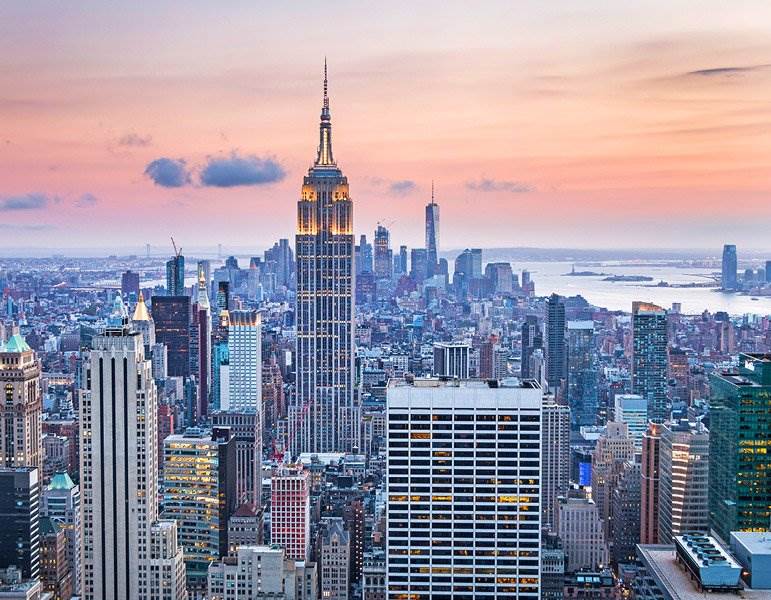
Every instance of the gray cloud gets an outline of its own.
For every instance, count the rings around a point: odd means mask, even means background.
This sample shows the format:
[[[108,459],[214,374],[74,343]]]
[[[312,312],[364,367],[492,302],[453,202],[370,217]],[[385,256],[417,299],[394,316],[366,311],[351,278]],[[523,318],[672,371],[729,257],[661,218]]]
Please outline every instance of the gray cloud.
[[[400,196],[408,195],[414,191],[417,187],[415,182],[411,180],[399,180],[391,183],[388,187],[389,193],[393,195]]]
[[[525,183],[516,181],[496,180],[488,178],[482,178],[478,180],[466,182],[465,187],[470,190],[474,191],[491,192],[498,192],[500,191],[512,193],[527,193],[536,190],[533,186]]]
[[[88,208],[96,205],[99,201],[97,197],[90,193],[85,193],[75,200],[75,206],[82,208]]]
[[[149,135],[140,135],[134,132],[130,132],[125,134],[117,139],[117,143],[119,146],[134,147],[145,147],[151,145],[152,141],[152,137]]]
[[[43,209],[47,207],[58,200],[39,193],[31,193],[26,195],[3,197],[0,198],[0,211],[14,211],[37,210]]]
[[[18,224],[0,223],[0,231],[21,231],[26,232],[43,231],[56,229],[55,226],[48,224]]]
[[[154,181],[155,184],[163,187],[174,188],[185,186],[191,182],[191,176],[185,161],[181,159],[174,159],[163,157],[150,162],[145,169],[144,174]]]
[[[242,156],[234,152],[226,157],[210,157],[202,169],[200,175],[200,183],[204,186],[229,188],[227,187],[263,185],[281,181],[286,174],[283,168],[275,159],[267,157],[263,158],[251,155]]]
[[[757,64],[759,65],[737,66],[721,67],[696,70],[685,73],[686,76],[713,77],[728,77],[766,70],[771,68],[771,64]]]

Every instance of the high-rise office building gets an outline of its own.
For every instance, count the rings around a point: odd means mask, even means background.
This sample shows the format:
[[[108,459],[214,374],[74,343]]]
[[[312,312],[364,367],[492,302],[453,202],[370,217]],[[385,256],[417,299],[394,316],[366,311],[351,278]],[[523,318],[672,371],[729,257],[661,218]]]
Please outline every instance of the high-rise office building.
[[[169,377],[189,377],[191,373],[190,364],[190,325],[192,317],[192,308],[190,296],[180,295],[182,296],[152,296],[152,316],[155,324],[156,338],[157,343],[164,344],[167,349],[167,371]]]
[[[737,259],[737,252],[736,245],[730,244],[725,244],[723,248],[721,276],[721,286],[723,290],[730,291],[734,291],[738,289],[737,272],[738,268]]]
[[[626,423],[630,436],[633,438],[635,446],[637,452],[641,452],[643,436],[648,429],[648,405],[646,400],[642,396],[635,394],[616,394],[614,400],[614,421]]]
[[[606,539],[610,532],[610,525],[613,518],[611,501],[613,491],[616,487],[623,470],[624,463],[634,459],[635,454],[634,441],[629,435],[626,423],[608,422],[606,432],[597,441],[592,458],[592,497],[596,502],[599,515],[602,520]]]
[[[310,523],[311,519],[310,506],[310,489],[309,472],[303,469],[301,465],[295,466],[281,465],[273,471],[271,478],[271,516],[270,533],[271,543],[283,547],[288,558],[300,561],[308,560],[310,545]]]
[[[767,260],[765,263],[765,282],[767,283],[771,283],[771,260]]]
[[[185,284],[185,257],[178,254],[166,262],[166,290],[168,296],[181,296],[186,295]]]
[[[732,531],[767,531],[771,514],[771,479],[768,475],[771,470],[771,437],[771,354],[759,354],[741,353],[739,357],[738,369],[710,374],[709,521],[710,526],[725,542]]]
[[[475,381],[415,380],[411,383],[392,380],[387,390],[388,449],[387,575],[389,599],[405,597],[469,599],[498,598],[538,599],[540,591],[540,505],[542,388],[530,381],[514,386]]]
[[[220,409],[238,412],[248,410],[254,410],[261,413],[262,395],[262,363],[261,354],[262,334],[261,317],[258,311],[240,311],[229,311],[229,322],[227,338],[228,358],[228,384],[227,402],[221,402]]]
[[[262,506],[261,497],[261,461],[262,445],[260,413],[252,408],[241,411],[220,411],[212,413],[211,418],[213,427],[230,428],[235,439],[236,451],[236,496],[238,505],[248,504],[258,509]]]
[[[557,509],[555,514],[556,522],[556,531],[561,539],[566,557],[565,573],[573,573],[579,570],[595,569],[609,564],[609,553],[601,518],[596,503],[589,499],[581,497],[560,497],[558,501]]]
[[[163,472],[163,518],[177,521],[178,527],[177,534],[179,543],[184,549],[188,589],[205,591],[209,565],[228,553],[227,528],[229,519],[237,507],[236,488],[236,447],[230,429],[216,427],[211,431],[196,428],[187,430],[182,434],[168,436],[164,441]]]
[[[662,425],[659,455],[660,476],[659,487],[659,506],[658,535],[659,543],[672,545],[674,537],[690,532],[709,532],[708,476],[709,466],[709,433],[701,423],[690,423],[686,420]]]
[[[570,484],[570,408],[564,404],[557,403],[552,395],[547,395],[543,397],[542,418],[542,448],[541,489],[542,527],[553,528],[555,521],[554,514],[558,497],[567,495]]]
[[[358,424],[354,424],[353,390],[354,382],[354,271],[353,204],[349,194],[348,182],[334,160],[332,152],[330,111],[325,67],[324,90],[317,158],[303,181],[302,196],[298,203],[296,246],[297,264],[297,283],[296,306],[297,350],[296,401],[289,419],[289,439],[291,452],[309,451],[314,452],[345,451],[358,446]]]
[[[403,274],[408,274],[408,253],[406,245],[401,245],[399,249],[399,254],[398,258],[399,266],[399,272]]]
[[[80,494],[79,488],[66,473],[56,473],[52,478],[49,485],[42,491],[40,515],[52,519],[65,534],[66,548],[65,554],[69,569],[72,575],[73,593],[80,594],[81,570],[81,556],[80,552],[81,534]]]
[[[374,273],[378,279],[391,279],[393,272],[393,264],[392,251],[390,247],[390,233],[387,228],[382,225],[378,225],[374,234]]]
[[[566,343],[567,353],[566,361],[567,365],[567,397],[571,412],[574,429],[578,429],[582,426],[591,426],[596,424],[598,408],[598,371],[595,363],[594,340],[594,322],[590,320],[567,321],[567,339]]]
[[[437,275],[439,242],[439,234],[440,214],[439,205],[435,202],[433,182],[432,184],[431,202],[425,206],[425,247],[427,255],[427,261],[429,276]]]
[[[35,467],[0,467],[0,530],[0,569],[5,569],[13,565],[20,570],[24,579],[36,579],[40,573],[40,543],[39,520],[40,487],[39,470]]]
[[[525,379],[533,377],[530,371],[530,358],[535,350],[543,347],[543,337],[537,316],[533,315],[527,315],[521,329],[521,335],[522,339],[521,344],[521,377]]]
[[[648,420],[659,423],[664,422],[669,416],[668,393],[668,324],[667,311],[653,304],[642,302],[634,302],[632,312],[633,347],[632,358],[632,392],[643,397],[648,404]]]
[[[610,524],[610,554],[612,562],[616,564],[633,563],[636,557],[636,547],[640,540],[640,530],[639,526],[641,499],[641,464],[631,459],[623,464],[616,486],[612,491],[610,501],[613,518]]]
[[[153,528],[158,516],[158,488],[157,395],[149,360],[145,358],[142,336],[130,329],[126,307],[118,294],[104,332],[94,337],[82,378],[85,388],[80,394],[80,462],[82,517],[83,597],[87,600],[110,598],[114,600],[138,600],[155,596],[161,598],[160,564],[150,562],[153,555]],[[181,549],[172,549],[167,565],[181,561]],[[173,598],[182,598],[183,589],[171,590]]]
[[[134,272],[129,269],[129,270],[123,273],[121,277],[121,292],[125,298],[131,301],[136,301],[139,296],[140,288],[140,282],[139,273]]]
[[[0,466],[11,467],[36,467],[42,470],[43,462],[42,431],[42,399],[40,387],[41,367],[35,353],[18,332],[11,335],[5,343],[0,344],[0,385],[3,389],[4,397],[0,407]]]
[[[469,366],[471,349],[468,344],[457,342],[439,342],[434,344],[433,351],[433,374],[438,377],[446,377],[464,379],[469,378]]]
[[[73,586],[72,575],[66,555],[66,539],[64,531],[57,522],[47,517],[42,517],[39,524],[40,534],[40,579],[44,590],[51,593],[56,600],[69,600],[73,594]]]
[[[485,276],[490,282],[493,293],[504,294],[512,294],[514,278],[510,262],[499,262],[497,263],[488,263],[485,267]]]
[[[212,367],[211,356],[212,325],[209,299],[207,290],[208,286],[205,271],[201,262],[199,263],[197,292],[193,306],[190,337],[191,347],[190,355],[191,361],[191,371],[196,377],[198,385],[198,395],[196,407],[196,422],[203,422],[207,420],[209,411],[209,398],[211,382],[211,371]]]
[[[567,370],[566,329],[564,298],[556,294],[552,294],[547,301],[546,330],[545,340],[546,374],[548,385],[551,390],[558,390],[562,380],[566,378]]]
[[[343,519],[339,517],[325,518],[322,527],[319,557],[321,598],[332,600],[349,600],[349,584],[351,549],[351,541],[349,533],[344,526]]]
[[[642,445],[641,472],[640,540],[640,544],[658,544],[659,491],[660,477],[659,449],[661,438],[661,424],[649,423],[648,430],[643,434]]]
[[[410,276],[416,283],[421,284],[429,277],[427,250],[420,248],[413,248],[411,251],[411,255]]]

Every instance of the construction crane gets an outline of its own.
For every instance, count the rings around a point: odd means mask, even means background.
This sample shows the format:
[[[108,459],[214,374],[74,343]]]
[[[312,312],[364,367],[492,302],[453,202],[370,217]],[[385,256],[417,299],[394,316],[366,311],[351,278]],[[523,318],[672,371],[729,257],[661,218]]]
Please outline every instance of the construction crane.
[[[173,237],[174,236],[171,236],[171,240],[174,250],[176,259],[180,256],[182,248],[177,248],[177,246]]]

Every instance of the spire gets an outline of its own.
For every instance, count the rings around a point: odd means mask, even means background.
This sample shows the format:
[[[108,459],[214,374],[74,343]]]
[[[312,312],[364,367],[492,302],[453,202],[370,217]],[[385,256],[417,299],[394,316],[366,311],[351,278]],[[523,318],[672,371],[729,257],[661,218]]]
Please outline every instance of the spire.
[[[210,309],[210,305],[207,290],[207,284],[205,274],[202,268],[199,265],[198,274],[198,279],[197,302],[200,308]]]
[[[320,122],[320,139],[315,166],[334,166],[335,164],[332,153],[331,138],[331,120],[329,108],[327,65],[326,57],[325,56],[324,65],[323,94],[323,101]]]
[[[149,321],[150,319],[149,313],[147,309],[142,291],[140,289],[139,297],[133,314],[132,321]]]
[[[435,204],[434,184],[434,180],[432,178],[431,187],[431,204]]]

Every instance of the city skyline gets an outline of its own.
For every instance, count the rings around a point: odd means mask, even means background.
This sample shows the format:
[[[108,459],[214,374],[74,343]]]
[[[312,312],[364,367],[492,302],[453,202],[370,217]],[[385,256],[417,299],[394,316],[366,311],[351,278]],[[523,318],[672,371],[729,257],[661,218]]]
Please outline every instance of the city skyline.
[[[339,151],[357,197],[356,233],[370,231],[386,215],[393,239],[417,247],[424,234],[419,217],[436,179],[436,199],[442,206],[442,249],[467,246],[648,247],[688,248],[712,246],[717,233],[749,249],[767,246],[764,235],[770,224],[767,142],[771,88],[771,49],[761,27],[771,16],[768,5],[750,1],[740,12],[713,2],[696,23],[686,6],[610,7],[606,2],[571,10],[527,4],[517,10],[500,2],[469,16],[460,5],[376,8],[377,20],[366,6],[340,5],[335,25],[346,35],[320,42],[312,27],[321,9],[234,6],[226,16],[195,2],[181,19],[167,2],[154,11],[62,8],[43,3],[12,3],[1,8],[0,48],[11,60],[0,70],[2,131],[0,147],[0,220],[4,247],[122,246],[137,243],[136,234],[121,224],[142,221],[142,243],[164,244],[167,236],[251,246],[268,244],[275,230],[291,235],[297,191],[293,183],[306,168],[320,53],[328,53],[335,90]],[[564,217],[558,224],[543,218],[543,207],[552,207]],[[736,205],[755,217],[750,223],[732,218]],[[89,237],[79,232],[82,221],[94,224]],[[154,18],[164,19],[163,36],[156,32]],[[589,225],[605,233],[587,240]],[[346,50],[352,42],[358,46],[355,58]],[[289,26],[300,35],[284,36]]]

